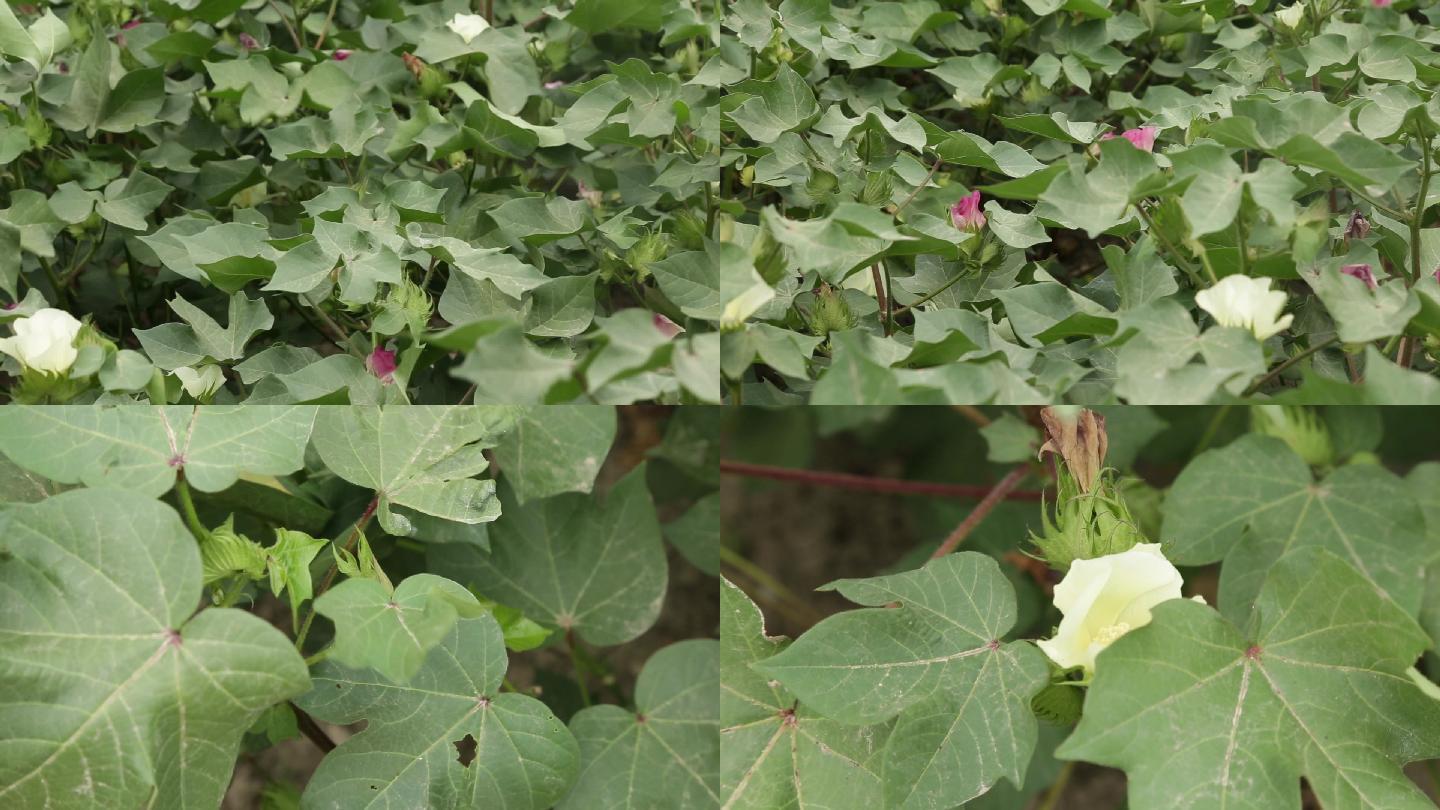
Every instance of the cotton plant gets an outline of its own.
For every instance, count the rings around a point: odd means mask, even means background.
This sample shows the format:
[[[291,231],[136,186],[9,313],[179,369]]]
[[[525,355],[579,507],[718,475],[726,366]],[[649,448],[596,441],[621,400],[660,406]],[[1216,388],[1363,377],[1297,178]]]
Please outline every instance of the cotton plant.
[[[1008,413],[981,428],[993,461],[1019,465],[998,481],[922,566],[901,564],[885,574],[839,580],[823,587],[860,606],[825,616],[793,640],[766,634],[760,608],[729,581],[722,590],[722,736],[731,745],[723,762],[721,802],[736,807],[780,806],[796,800],[942,810],[978,800],[1065,805],[1067,779],[1080,761],[1123,769],[1135,809],[1297,806],[1303,778],[1323,807],[1424,807],[1433,802],[1402,769],[1416,760],[1440,760],[1440,712],[1433,657],[1417,663],[1438,630],[1424,606],[1429,538],[1422,502],[1440,482],[1440,465],[1428,461],[1401,478],[1378,461],[1380,415],[1368,409],[1314,410],[1274,404],[1254,415],[1248,432],[1190,457],[1154,504],[1106,464],[1111,443],[1132,449],[1166,431],[1135,411],[1054,406],[1018,418]],[[1050,480],[1032,541],[1024,545],[1007,521],[982,538],[975,531],[1029,474]],[[904,419],[906,429],[924,429],[925,417],[898,413],[870,419],[877,435]],[[875,490],[922,492],[930,483],[878,478]],[[1175,446],[1164,442],[1151,461],[1174,457]],[[867,476],[850,475],[845,486],[866,489]],[[1349,446],[1337,455],[1330,428]],[[1010,519],[1033,506],[1012,502]],[[1106,416],[1121,423],[1112,437]]]

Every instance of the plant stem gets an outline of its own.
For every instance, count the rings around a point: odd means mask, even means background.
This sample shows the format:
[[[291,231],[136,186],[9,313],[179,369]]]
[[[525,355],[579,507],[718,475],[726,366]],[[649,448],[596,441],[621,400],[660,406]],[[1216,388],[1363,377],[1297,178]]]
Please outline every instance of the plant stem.
[[[974,499],[987,497],[994,492],[992,488],[980,485],[952,484],[866,476],[844,473],[808,470],[721,460],[720,467],[722,474],[800,483],[879,493]],[[1005,500],[1040,501],[1043,492],[1036,490],[1006,490]]]
[[[996,484],[956,528],[945,539],[930,557],[935,559],[951,552],[978,526],[991,511],[1009,495],[1030,472],[1028,463],[1016,467]]]
[[[892,325],[887,318],[889,308],[887,304],[887,293],[880,270],[880,266],[878,262],[871,266],[870,270],[876,293],[878,308],[878,315],[882,323],[883,332],[885,337],[891,337]]]
[[[1045,795],[1037,810],[1054,810],[1060,806],[1059,801],[1065,790],[1076,766],[1076,761],[1066,761],[1055,781]]]
[[[587,683],[587,679],[580,662],[576,642],[574,638],[573,628],[566,630],[564,637],[565,645],[570,655],[574,677],[580,692],[583,706],[588,708],[591,704]]]
[[[1417,121],[1417,136],[1422,156],[1422,169],[1419,193],[1414,212],[1410,219],[1410,242],[1412,266],[1412,274],[1409,284],[1413,285],[1420,280],[1422,272],[1420,265],[1420,234],[1423,214],[1425,210],[1432,170],[1429,139],[1421,116]]]
[[[337,747],[334,742],[310,715],[291,702],[287,702],[296,718],[298,729],[319,748],[322,752],[327,754]]]
[[[188,484],[185,480],[183,469],[177,473],[176,484],[176,490],[186,522],[197,541],[203,542],[209,539],[209,533],[200,521],[197,514]]]
[[[330,653],[331,649],[330,647],[326,647],[316,653],[304,659],[307,666],[312,666],[325,660]]]
[[[944,160],[937,158],[933,164],[925,177],[921,182],[895,209],[894,215],[898,216],[918,195],[927,186],[942,164]]]
[[[891,314],[892,318],[926,303],[954,285],[966,275],[964,272],[959,272],[955,276],[940,287],[908,305],[905,305],[892,310]]]
[[[813,625],[822,619],[823,615],[798,596],[790,589],[763,569],[740,554],[727,546],[722,545],[720,549],[722,562],[739,571],[758,585],[770,591],[783,603],[790,607],[796,618],[807,624]]]
[[[266,0],[271,8],[275,12],[290,35],[294,44],[297,53],[303,50],[304,46],[296,29],[285,16],[274,0]]]
[[[1297,363],[1322,349],[1326,348],[1339,342],[1338,334],[1331,337],[1306,349],[1283,362],[1274,369],[1259,378],[1243,391],[1241,397],[1251,396],[1267,383],[1276,378],[1283,372]]]
[[[360,534],[368,524],[378,507],[379,493],[372,499],[360,517],[353,526],[346,541],[345,551],[352,552]],[[296,649],[302,651],[304,642],[312,625],[315,616],[314,599],[312,599],[310,607],[297,635],[295,643]],[[319,589],[313,593],[316,600],[331,587],[338,572],[336,564],[332,561],[326,576]]]
[[[337,9],[338,0],[331,0],[328,10],[327,15],[321,30],[318,35],[314,48],[317,50],[321,48],[327,35]]]

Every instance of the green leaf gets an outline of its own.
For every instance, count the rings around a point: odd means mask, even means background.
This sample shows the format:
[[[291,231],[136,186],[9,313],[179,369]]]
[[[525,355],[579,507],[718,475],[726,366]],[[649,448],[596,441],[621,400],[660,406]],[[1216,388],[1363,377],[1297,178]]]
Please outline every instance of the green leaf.
[[[602,501],[587,495],[568,493],[519,505],[503,487],[504,519],[491,526],[491,552],[487,555],[469,546],[442,545],[436,553],[440,569],[453,573],[456,579],[473,585],[480,594],[516,608],[543,625],[573,631],[589,643],[606,646],[630,641],[650,627],[658,616],[668,577],[660,530],[641,464],[616,483]]]
[[[729,112],[730,118],[752,139],[761,143],[773,143],[784,133],[803,129],[819,119],[820,109],[810,85],[787,64],[781,64],[771,79],[764,81],[753,81],[744,86],[752,89],[754,94]]]
[[[0,423],[0,451],[22,466],[57,482],[121,488],[158,498],[173,486],[177,472],[183,471],[188,485],[203,492],[218,492],[232,486],[242,474],[283,475],[300,469],[316,413],[313,407],[254,406],[59,408],[16,406],[8,409]]]
[[[323,538],[317,539],[303,532],[283,528],[276,530],[276,540],[264,553],[271,589],[275,596],[287,595],[292,611],[292,626],[299,627],[298,611],[301,604],[313,597],[313,586],[310,571],[311,562],[319,552],[329,541]]]
[[[663,527],[665,537],[693,565],[708,574],[718,577],[720,568],[721,501],[719,493],[713,493],[698,500],[682,515]]]
[[[415,528],[407,518],[392,511],[391,506],[402,506],[428,515],[468,525],[493,521],[501,514],[494,481],[473,478],[489,466],[482,450],[493,446],[500,434],[512,428],[515,415],[511,408],[492,406],[428,407],[358,407],[321,409],[312,441],[323,462],[336,474],[353,484],[373,490],[378,500],[377,514],[387,533],[404,536],[412,534]]]
[[[826,719],[795,699],[780,683],[762,676],[753,667],[787,648],[789,639],[766,636],[761,612],[739,588],[722,577],[720,600],[721,643],[720,660],[721,700],[721,794],[727,807],[737,810],[768,810],[779,807],[882,807],[882,754],[893,724],[859,725]]]
[[[595,34],[620,29],[637,29],[647,31],[659,31],[667,9],[673,6],[672,0],[577,0],[573,8],[564,17],[566,22],[590,34]]]
[[[581,769],[573,789],[557,810],[585,810],[597,806],[619,810],[665,807],[718,807],[719,733],[719,710],[715,689],[720,667],[718,642],[708,639],[691,639],[666,646],[649,658],[636,681],[634,713],[615,705],[598,705],[580,710],[569,723],[581,749]]]
[[[1284,556],[1273,566],[1257,601],[1254,631],[1240,631],[1211,609],[1183,599],[1157,605],[1150,625],[1125,635],[1100,654],[1081,723],[1057,755],[1123,768],[1127,773],[1132,808],[1175,808],[1178,796],[1194,807],[1299,807],[1301,776],[1326,808],[1427,807],[1430,803],[1400,769],[1408,761],[1440,756],[1440,703],[1424,695],[1404,671],[1430,642],[1405,611],[1381,597],[1359,573],[1330,553],[1310,548]]]
[[[508,665],[502,632],[489,614],[457,620],[406,685],[396,685],[372,670],[348,668],[328,660],[314,670],[314,689],[296,703],[320,720],[345,724],[368,720],[366,727],[324,758],[306,787],[306,803],[326,807],[400,806],[496,808],[500,810],[546,810],[564,795],[577,775],[579,752],[574,738],[555,715],[534,697],[499,690]],[[468,750],[474,755],[463,763],[459,752]]]
[[[132,493],[81,489],[0,511],[0,584],[14,601],[0,616],[0,675],[7,685],[0,707],[9,719],[0,729],[0,745],[7,753],[0,767],[0,801],[20,808],[50,805],[139,807],[162,798],[189,806],[219,806],[246,731],[268,707],[306,691],[308,679],[303,661],[285,636],[265,621],[238,609],[197,608],[202,596],[200,553],[178,515],[166,505]]]
[[[170,185],[142,171],[137,171],[122,179],[117,179],[106,188],[105,199],[97,203],[96,210],[104,219],[125,228],[142,231],[149,229],[145,218],[159,206],[173,189]]]
[[[829,718],[854,724],[878,723],[899,716],[884,754],[884,794],[887,807],[946,808],[980,795],[1002,775],[1020,787],[1036,740],[1036,726],[1028,702],[1049,680],[1044,654],[1027,642],[1001,642],[1016,620],[1014,591],[993,558],[974,552],[958,552],[929,562],[923,568],[889,576],[838,581],[824,587],[871,608],[835,614],[811,628],[786,650],[754,666],[758,673],[778,680],[804,703]],[[899,608],[882,607],[896,601]]]
[[[495,448],[496,461],[520,504],[568,492],[589,493],[615,438],[617,425],[616,411],[609,406],[567,405],[525,410],[516,422],[514,429],[501,436]]]
[[[476,385],[475,402],[538,404],[547,401],[550,392],[573,375],[574,361],[566,356],[542,351],[526,339],[519,325],[511,325],[480,337],[463,362],[454,371],[455,376]]]
[[[351,578],[333,587],[315,600],[315,610],[335,623],[335,638],[329,655],[336,661],[356,669],[372,669],[394,683],[409,683],[420,669],[430,651],[444,640],[461,617],[472,618],[484,613],[484,609],[469,591],[451,580],[430,574],[414,574],[393,590],[375,579]]]
[[[148,329],[133,331],[146,353],[158,368],[169,371],[182,366],[194,366],[208,358],[219,361],[236,360],[245,357],[245,347],[254,335],[273,326],[274,319],[263,298],[250,299],[244,292],[229,297],[227,326],[222,327],[215,319],[178,294],[169,303],[170,308],[184,320],[185,324],[167,323]]]
[[[1165,501],[1164,537],[1172,560],[1186,566],[1223,560],[1220,589],[1220,608],[1228,618],[1240,625],[1249,614],[1266,572],[1285,554],[1299,548],[1322,548],[1350,562],[1400,607],[1414,616],[1424,588],[1424,570],[1413,562],[1425,530],[1424,516],[1412,500],[1392,497],[1405,486],[1398,477],[1379,466],[1347,465],[1316,481],[1304,461],[1278,438],[1249,434],[1227,446],[1201,454],[1178,477]]]

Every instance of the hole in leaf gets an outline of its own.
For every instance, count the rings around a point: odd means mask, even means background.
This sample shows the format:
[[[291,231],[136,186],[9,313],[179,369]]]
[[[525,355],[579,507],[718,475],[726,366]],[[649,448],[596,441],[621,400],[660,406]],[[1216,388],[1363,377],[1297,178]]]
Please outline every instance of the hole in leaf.
[[[478,744],[473,735],[468,734],[462,739],[452,743],[457,750],[457,761],[463,766],[468,768],[475,759],[477,750]]]

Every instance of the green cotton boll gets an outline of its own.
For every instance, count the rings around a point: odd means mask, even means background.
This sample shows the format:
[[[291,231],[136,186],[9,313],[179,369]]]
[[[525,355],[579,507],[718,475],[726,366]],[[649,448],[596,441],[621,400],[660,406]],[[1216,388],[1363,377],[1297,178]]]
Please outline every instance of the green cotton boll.
[[[426,65],[420,72],[419,81],[420,93],[422,97],[428,100],[432,100],[443,97],[449,93],[445,86],[449,83],[449,78],[445,73],[431,65]]]
[[[1326,467],[1334,464],[1336,460],[1333,444],[1328,428],[1314,411],[1300,406],[1258,405],[1250,409],[1253,432],[1281,439],[1308,464],[1313,467]]]
[[[838,190],[838,180],[835,175],[820,169],[814,169],[806,185],[806,191],[813,199],[820,200],[828,198]]]

